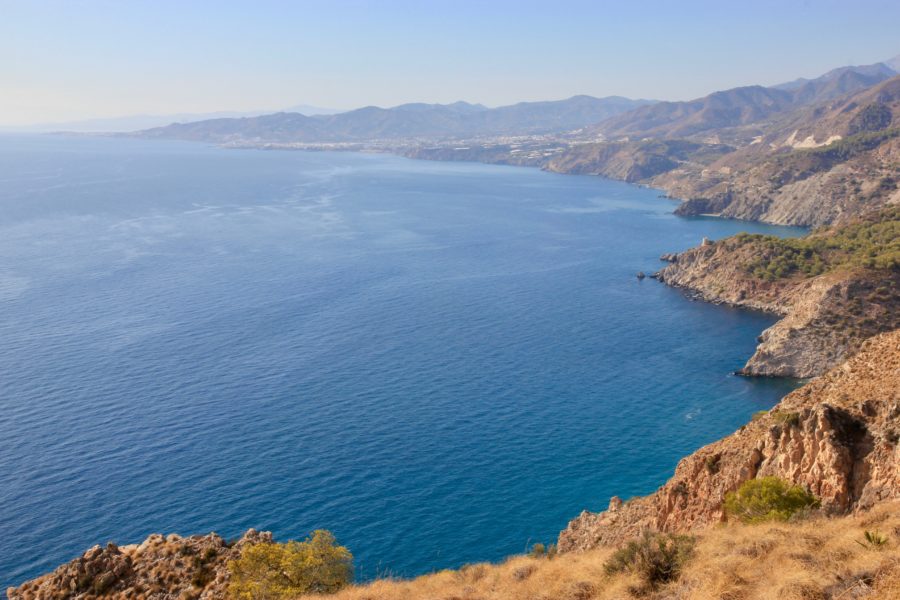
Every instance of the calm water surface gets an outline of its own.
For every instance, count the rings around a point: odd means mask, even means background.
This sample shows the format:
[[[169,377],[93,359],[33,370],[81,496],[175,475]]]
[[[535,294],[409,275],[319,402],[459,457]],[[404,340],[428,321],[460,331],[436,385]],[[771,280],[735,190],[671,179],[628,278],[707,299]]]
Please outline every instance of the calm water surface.
[[[797,231],[727,221],[673,217],[673,204],[655,191],[603,180],[508,167],[411,161],[389,156],[288,152],[227,151],[196,144],[104,139],[0,136],[0,590],[52,568],[97,542],[136,542],[153,532],[237,534],[248,527],[272,530],[280,540],[328,527],[355,553],[360,576],[417,573],[510,555],[538,540],[548,542],[582,509],[603,509],[613,493],[624,497],[651,492],[669,476],[680,456],[735,429],[755,411],[769,407],[789,388],[785,382],[745,380],[728,374],[743,365],[770,317],[687,301],[681,293],[633,274],[658,269],[658,255],[745,230],[793,234]]]

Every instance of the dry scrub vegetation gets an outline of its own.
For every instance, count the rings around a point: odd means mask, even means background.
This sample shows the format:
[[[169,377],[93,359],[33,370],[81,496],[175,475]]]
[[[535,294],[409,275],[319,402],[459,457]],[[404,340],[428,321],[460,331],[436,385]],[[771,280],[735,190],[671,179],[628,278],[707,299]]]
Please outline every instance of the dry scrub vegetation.
[[[606,566],[614,552],[606,549],[560,555],[554,558],[513,557],[500,564],[475,564],[456,571],[444,571],[410,580],[383,580],[349,587],[334,595],[319,597],[324,600],[575,600],[645,598],[651,600],[673,599],[696,600],[812,600],[837,599],[900,600],[900,503],[890,503],[858,516],[836,518],[814,517],[795,523],[726,524],[700,533],[678,578],[651,589],[636,572],[611,572]]]

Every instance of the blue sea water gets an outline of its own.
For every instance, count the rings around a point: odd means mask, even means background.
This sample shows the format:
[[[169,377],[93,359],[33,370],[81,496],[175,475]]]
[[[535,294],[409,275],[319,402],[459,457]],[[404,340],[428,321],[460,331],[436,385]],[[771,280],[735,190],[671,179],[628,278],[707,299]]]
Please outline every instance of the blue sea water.
[[[550,542],[581,509],[603,510],[610,497],[649,493],[663,482],[683,455],[734,430],[755,411],[772,406],[791,383],[734,377],[771,317],[688,301],[682,293],[634,274],[659,268],[658,255],[745,230],[792,235],[798,231],[737,222],[673,217],[674,204],[651,190],[596,178],[558,175],[524,168],[413,161],[379,154],[228,151],[199,144],[112,139],[3,136],[0,147],[0,586],[17,584],[69,560],[97,542],[137,542],[153,532],[238,534],[249,527],[273,531],[279,539],[301,537],[314,528],[329,528],[356,554],[359,576],[412,575],[469,562],[500,559],[536,541]]]

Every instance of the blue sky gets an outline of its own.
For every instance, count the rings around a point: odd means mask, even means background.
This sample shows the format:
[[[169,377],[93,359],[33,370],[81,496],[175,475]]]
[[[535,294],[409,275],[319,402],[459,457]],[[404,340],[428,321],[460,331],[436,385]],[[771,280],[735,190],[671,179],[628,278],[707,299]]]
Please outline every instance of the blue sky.
[[[524,100],[557,99],[580,93],[666,99],[690,99],[718,89],[757,83],[772,84],[802,76],[813,77],[838,65],[875,63],[900,53],[900,3],[896,0],[608,1],[391,1],[284,1],[0,0],[0,125],[134,114],[276,109],[302,103],[343,109],[372,104],[386,106],[412,101],[449,102],[461,99],[495,106]]]

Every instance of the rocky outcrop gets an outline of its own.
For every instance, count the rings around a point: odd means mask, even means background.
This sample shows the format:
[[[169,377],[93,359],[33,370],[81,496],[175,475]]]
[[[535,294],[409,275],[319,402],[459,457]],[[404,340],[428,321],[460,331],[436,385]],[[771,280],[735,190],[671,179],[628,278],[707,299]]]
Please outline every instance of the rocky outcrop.
[[[559,535],[559,551],[568,552],[618,544],[639,534],[644,529],[681,533],[724,521],[723,504],[725,494],[736,489],[744,482],[755,477],[776,476],[806,487],[820,499],[824,512],[839,514],[866,509],[877,503],[900,497],[900,329],[868,340],[854,358],[785,397],[775,408],[728,437],[703,448],[680,461],[672,478],[654,494],[622,503],[615,497],[606,511],[599,513],[583,512]]]
[[[251,529],[237,542],[230,544],[214,533],[202,536],[183,537],[173,534],[166,536],[154,534],[138,545],[118,546],[112,543],[91,548],[80,557],[39,578],[7,590],[9,600],[86,600],[94,598],[208,600],[225,598],[228,581],[228,562],[239,557],[244,548],[249,545],[272,542],[272,533],[255,531]]]

